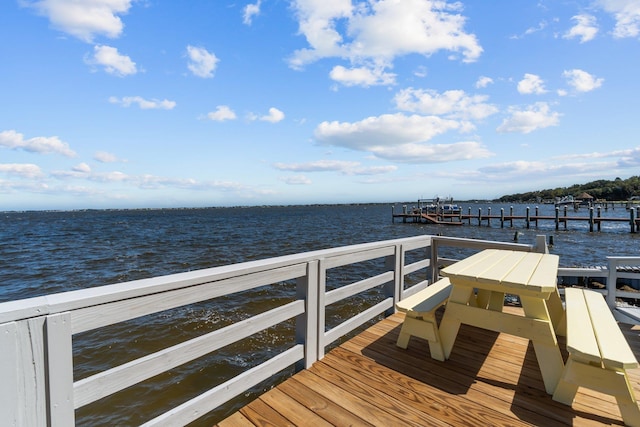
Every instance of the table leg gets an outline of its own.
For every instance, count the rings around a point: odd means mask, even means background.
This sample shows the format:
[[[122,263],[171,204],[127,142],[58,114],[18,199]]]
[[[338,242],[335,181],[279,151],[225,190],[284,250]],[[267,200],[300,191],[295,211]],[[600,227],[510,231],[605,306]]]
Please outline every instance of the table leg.
[[[566,336],[566,323],[563,325],[564,318],[565,314],[560,295],[558,289],[556,288],[555,292],[551,293],[551,294],[547,302],[549,312],[554,328],[557,334],[562,336]]]
[[[482,289],[478,289],[477,291],[476,302],[475,306],[479,308],[486,309],[490,301],[492,292],[487,290]]]
[[[563,371],[564,364],[549,311],[545,300],[533,297],[525,297],[521,296],[520,298],[526,317],[546,321],[548,326],[544,333],[531,338],[542,375],[547,394],[553,394]]]
[[[491,296],[489,302],[488,309],[494,311],[503,311],[505,294],[506,293],[494,291],[492,293],[491,291]]]
[[[439,332],[442,343],[445,359],[448,359],[451,353],[461,322],[450,314],[446,308],[439,328]],[[454,285],[447,303],[447,307],[451,304],[456,304],[467,305],[473,296],[473,288]]]

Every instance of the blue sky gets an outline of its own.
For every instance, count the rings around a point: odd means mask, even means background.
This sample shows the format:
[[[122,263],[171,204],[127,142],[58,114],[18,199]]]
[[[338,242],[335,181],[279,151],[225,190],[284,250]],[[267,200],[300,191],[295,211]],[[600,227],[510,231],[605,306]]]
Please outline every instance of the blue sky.
[[[640,0],[555,1],[299,0],[189,0],[7,0],[0,2],[0,210],[45,209],[178,207],[406,201],[445,195],[458,199],[497,198],[501,195],[637,175],[640,162],[639,74],[640,68]]]

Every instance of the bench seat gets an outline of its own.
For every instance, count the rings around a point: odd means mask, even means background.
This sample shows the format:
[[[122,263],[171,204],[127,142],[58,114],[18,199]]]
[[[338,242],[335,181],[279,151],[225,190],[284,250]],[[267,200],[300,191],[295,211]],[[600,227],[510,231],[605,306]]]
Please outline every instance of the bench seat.
[[[566,319],[566,340],[569,356],[561,377],[553,396],[553,400],[572,406],[578,387],[584,387],[614,396],[620,409],[622,418],[626,425],[640,426],[640,412],[626,370],[637,368],[638,363],[607,304],[601,293],[585,289],[565,288]]]
[[[406,314],[400,334],[397,341],[397,346],[404,349],[408,347],[411,336],[422,338],[428,341],[431,357],[437,360],[444,361],[445,359],[435,314],[436,310],[447,302],[451,291],[451,285],[448,278],[443,278],[433,283],[415,294],[396,303],[396,309]]]

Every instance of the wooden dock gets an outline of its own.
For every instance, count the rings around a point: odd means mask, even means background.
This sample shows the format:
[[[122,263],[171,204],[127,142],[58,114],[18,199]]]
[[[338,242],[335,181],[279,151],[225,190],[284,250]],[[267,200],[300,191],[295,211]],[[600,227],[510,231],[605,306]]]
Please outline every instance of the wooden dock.
[[[615,398],[581,388],[572,407],[559,404],[546,394],[533,347],[525,339],[462,325],[449,361],[440,362],[430,358],[426,341],[413,337],[406,351],[395,346],[403,315],[398,313],[381,321],[334,349],[309,369],[300,372],[219,423],[221,427],[243,426],[288,425],[340,426],[345,425],[377,426],[476,425],[509,426],[623,425]],[[622,323],[621,328],[636,356],[640,356],[639,328]],[[640,368],[629,372],[636,396],[640,396]],[[566,358],[564,338],[559,337],[560,345]],[[505,307],[506,310],[522,311],[516,307]]]
[[[434,224],[455,225],[460,225],[464,224],[460,221],[454,221],[459,216],[453,216],[449,215],[447,221],[447,217],[443,215],[431,214],[421,213],[421,219],[428,223]]]
[[[532,226],[538,226],[539,222],[551,221],[555,223],[555,230],[560,229],[561,225],[566,229],[569,222],[580,222],[589,224],[589,231],[600,231],[603,222],[628,223],[632,234],[640,231],[640,208],[629,209],[629,217],[620,217],[602,216],[601,209],[588,208],[589,215],[568,215],[566,207],[562,209],[556,208],[555,215],[540,215],[537,206],[533,212],[527,206],[526,214],[515,215],[512,209],[508,214],[502,208],[499,214],[493,214],[490,207],[485,213],[480,208],[476,213],[472,213],[469,207],[467,213],[460,212],[456,213],[424,213],[417,209],[409,210],[403,209],[403,213],[395,213],[392,206],[392,221],[399,219],[405,222],[451,225],[473,224],[490,226],[495,223],[502,227],[508,226],[513,227],[515,221],[520,221],[528,230]]]

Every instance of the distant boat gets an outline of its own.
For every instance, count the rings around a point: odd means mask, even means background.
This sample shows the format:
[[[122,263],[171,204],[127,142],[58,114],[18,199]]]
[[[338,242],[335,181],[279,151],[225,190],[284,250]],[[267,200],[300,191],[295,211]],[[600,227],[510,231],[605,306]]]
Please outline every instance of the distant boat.
[[[556,198],[555,204],[556,206],[569,205],[573,205],[577,202],[575,201],[572,195],[568,195],[561,198]]]
[[[419,199],[419,205],[422,212],[428,214],[458,214],[461,212],[461,208],[456,204],[453,203],[453,199],[451,197],[442,199],[440,197],[436,197],[432,199]]]

